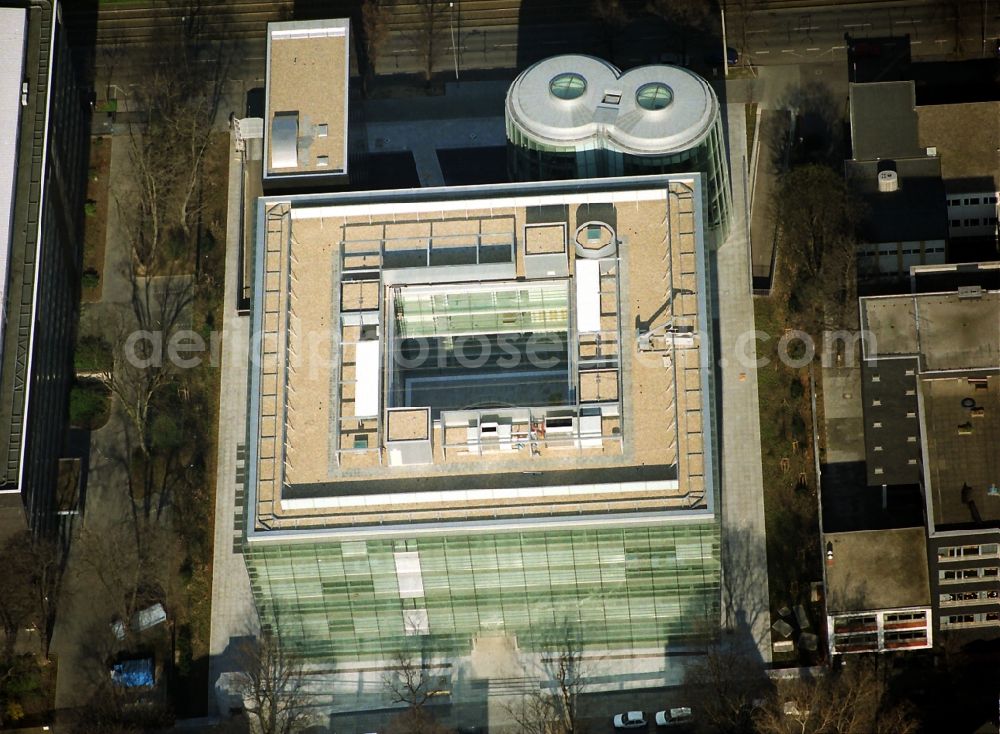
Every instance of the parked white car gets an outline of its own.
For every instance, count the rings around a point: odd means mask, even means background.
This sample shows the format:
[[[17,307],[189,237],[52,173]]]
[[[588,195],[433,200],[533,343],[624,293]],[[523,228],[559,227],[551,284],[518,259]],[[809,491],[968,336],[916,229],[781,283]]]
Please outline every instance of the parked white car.
[[[630,711],[625,713],[615,715],[613,720],[614,728],[623,730],[644,728],[647,724],[643,711]]]
[[[655,716],[655,721],[658,726],[667,726],[678,725],[691,722],[693,718],[690,707],[676,707],[670,709],[657,712]]]

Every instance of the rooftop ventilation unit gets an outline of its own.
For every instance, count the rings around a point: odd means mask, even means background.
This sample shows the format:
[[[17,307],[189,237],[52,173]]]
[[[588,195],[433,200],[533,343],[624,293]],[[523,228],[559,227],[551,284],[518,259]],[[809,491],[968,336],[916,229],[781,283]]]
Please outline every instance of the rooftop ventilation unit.
[[[276,112],[273,118],[270,143],[272,168],[294,168],[298,166],[298,153],[297,149],[298,135],[298,112]]]
[[[898,175],[896,171],[888,170],[879,171],[877,178],[878,182],[878,190],[883,193],[896,192],[899,188]]]
[[[958,297],[961,299],[978,299],[982,297],[983,293],[982,287],[978,285],[974,285],[970,286],[962,286],[958,288]]]

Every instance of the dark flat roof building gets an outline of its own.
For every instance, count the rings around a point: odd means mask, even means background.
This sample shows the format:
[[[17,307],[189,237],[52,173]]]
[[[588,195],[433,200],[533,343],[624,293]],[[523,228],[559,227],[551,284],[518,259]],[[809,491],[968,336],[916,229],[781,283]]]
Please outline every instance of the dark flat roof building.
[[[4,296],[3,332],[0,336],[0,532],[28,524],[38,530],[51,524],[58,463],[64,440],[80,257],[79,235],[86,178],[86,117],[59,14],[59,2],[31,4],[26,8],[0,8],[0,103],[4,134],[0,146],[0,252],[6,269],[0,270],[0,291]]]
[[[906,276],[911,266],[944,262],[949,228],[947,203],[939,158],[920,146],[913,82],[893,81],[850,85],[850,125],[853,157],[845,162],[845,175],[848,185],[863,203],[861,219],[861,236],[865,243],[859,250],[859,274],[863,279],[882,278],[900,279]]]
[[[825,534],[826,564],[827,637],[830,654],[877,652],[931,647],[934,642],[926,554],[925,529],[919,528],[832,533]]]
[[[938,629],[976,628],[976,633],[1000,634],[1000,395],[1000,291],[967,284],[956,291],[861,298],[864,357],[866,444],[869,483],[910,481],[915,471],[923,493],[927,523],[932,600]],[[877,440],[884,449],[875,452]]]

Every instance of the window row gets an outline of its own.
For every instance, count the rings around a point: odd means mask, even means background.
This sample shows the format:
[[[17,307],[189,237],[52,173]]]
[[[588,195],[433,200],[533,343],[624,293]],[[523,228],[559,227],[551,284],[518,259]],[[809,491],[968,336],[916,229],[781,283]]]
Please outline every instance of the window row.
[[[994,567],[989,567],[985,568],[977,568],[954,570],[939,570],[939,582],[944,583],[955,583],[967,580],[994,578],[1000,577],[1000,568]]]
[[[887,624],[911,621],[926,621],[926,612],[922,611],[918,611],[914,612],[906,612],[886,614],[883,621]]]
[[[985,591],[972,591],[966,592],[944,593],[939,595],[940,606],[957,606],[965,604],[971,604],[993,602],[1000,601],[1000,591],[992,590]]]
[[[938,548],[937,553],[939,561],[959,560],[969,557],[997,557],[1000,553],[1000,544],[996,543],[989,543],[987,544],[978,544],[958,546],[942,546]]]
[[[998,222],[998,218],[993,216],[988,217],[978,218],[952,219],[950,221],[951,228],[964,227],[995,226]]]
[[[985,204],[998,204],[998,197],[994,195],[988,195],[981,197],[963,197],[952,198],[948,200],[948,206],[967,206]]]
[[[888,644],[893,642],[914,641],[919,641],[926,642],[927,635],[925,630],[904,630],[900,631],[894,631],[886,632],[884,636],[884,641]]]
[[[988,612],[970,614],[959,614],[942,617],[941,624],[942,629],[966,627],[993,625],[1000,624],[1000,611]]]
[[[858,249],[858,255],[862,257],[886,256],[907,255],[914,255],[921,254],[920,248],[912,248],[898,249],[893,245],[884,249]],[[937,247],[925,247],[922,251],[925,254],[938,253],[944,253],[945,249],[942,245]]]

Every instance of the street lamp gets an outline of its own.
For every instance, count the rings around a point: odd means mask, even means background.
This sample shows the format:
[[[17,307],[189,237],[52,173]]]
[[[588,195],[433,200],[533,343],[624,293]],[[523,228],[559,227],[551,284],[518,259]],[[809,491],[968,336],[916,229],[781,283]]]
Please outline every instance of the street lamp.
[[[450,14],[450,28],[454,62],[455,76],[456,80],[459,80],[458,61],[458,57],[455,32],[454,15],[454,2],[449,2]]]
[[[720,5],[720,7],[722,38],[722,53],[724,68],[724,78],[728,78],[728,71],[729,67],[728,58],[728,49],[726,33],[725,10],[725,0]]]

